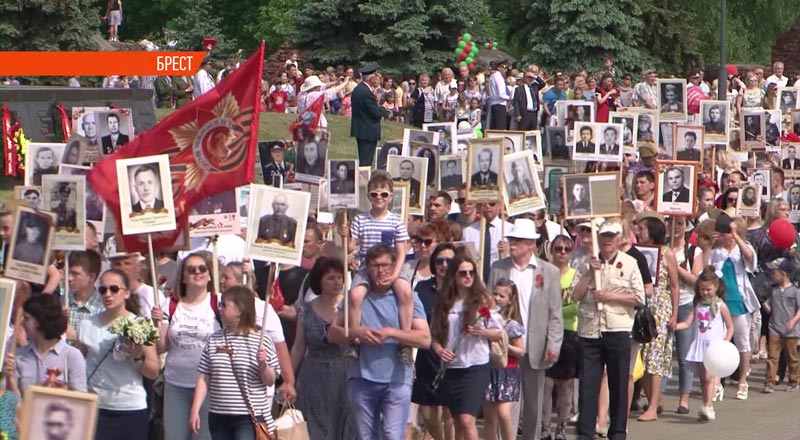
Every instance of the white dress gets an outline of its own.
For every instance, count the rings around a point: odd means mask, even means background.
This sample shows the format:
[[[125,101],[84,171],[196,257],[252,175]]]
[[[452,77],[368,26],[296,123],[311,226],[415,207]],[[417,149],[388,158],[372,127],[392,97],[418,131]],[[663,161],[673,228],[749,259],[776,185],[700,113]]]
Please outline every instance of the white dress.
[[[710,306],[702,304],[696,305],[693,327],[695,337],[688,350],[685,361],[702,363],[704,359],[704,354],[707,348],[712,341],[724,340],[726,333],[726,328],[722,316],[721,309],[725,304],[720,303],[716,314],[712,319],[712,314]]]

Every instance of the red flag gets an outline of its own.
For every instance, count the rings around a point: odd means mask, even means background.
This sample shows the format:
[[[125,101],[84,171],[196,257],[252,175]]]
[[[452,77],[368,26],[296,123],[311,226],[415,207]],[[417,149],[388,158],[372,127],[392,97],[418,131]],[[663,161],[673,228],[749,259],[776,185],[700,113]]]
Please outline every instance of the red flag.
[[[295,142],[301,142],[308,138],[312,138],[315,136],[323,110],[325,94],[323,92],[310,106],[306,107],[303,113],[299,115],[296,121],[292,123],[289,129]]]
[[[169,155],[176,220],[178,224],[186,224],[190,207],[204,198],[252,182],[254,177],[259,120],[259,107],[264,49],[263,41],[259,50],[222,82],[210,91],[170,115],[112,154],[103,158],[88,175],[89,182],[116,218],[120,217],[120,203],[117,183],[116,160],[162,154]],[[147,247],[146,235],[121,236],[126,252],[146,251]],[[153,234],[154,248],[170,247],[178,237],[179,230]]]

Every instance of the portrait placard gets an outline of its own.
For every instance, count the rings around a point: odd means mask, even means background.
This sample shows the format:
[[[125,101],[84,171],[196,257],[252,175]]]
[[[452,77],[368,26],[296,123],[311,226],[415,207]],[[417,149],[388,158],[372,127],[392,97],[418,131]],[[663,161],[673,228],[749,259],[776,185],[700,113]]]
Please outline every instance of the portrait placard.
[[[619,215],[621,208],[620,197],[621,185],[619,181],[619,173],[612,172],[608,173],[562,175],[563,189],[563,202],[565,219],[576,219],[613,216]]]
[[[317,207],[316,211],[311,211],[311,215],[321,212],[331,212],[329,205],[329,192],[327,179],[319,179],[319,182],[314,190],[310,190],[304,186],[309,184],[304,184],[300,187],[291,186],[286,186],[283,188],[308,192],[311,194],[311,205]]]
[[[601,124],[589,123],[576,123],[575,128],[576,135],[573,136],[572,151],[572,158],[576,161],[593,161],[598,160],[599,154],[598,144],[600,137],[599,129]]]
[[[800,143],[794,143],[782,142],[781,153],[781,157],[783,158],[781,162],[781,168],[785,170],[800,170],[800,158],[797,157],[797,152],[800,147]]]
[[[330,177],[328,184],[328,206],[330,210],[343,209],[356,209],[358,206],[358,165],[356,160],[337,160],[328,162],[329,169],[328,174]]]
[[[239,219],[240,229],[247,228],[247,220],[249,216],[249,205],[250,185],[248,184],[236,188],[237,196],[237,202],[239,213]]]
[[[556,101],[556,107],[558,126],[563,126],[573,130],[575,123],[587,123],[595,121],[595,105],[594,101],[576,100]]]
[[[82,165],[88,163],[94,163],[98,162],[101,156],[99,146],[90,144],[87,139],[74,133],[68,138],[61,161],[62,164],[77,165]]]
[[[8,278],[0,278],[0,339],[7,341],[9,336],[9,332],[13,327],[11,324],[11,317],[13,310],[16,287],[16,282]],[[7,347],[11,344],[3,344],[0,348],[0,363],[3,363],[5,359]]]
[[[409,201],[410,187],[408,182],[395,182],[393,185],[392,198],[389,204],[389,211],[398,216],[404,222],[408,222],[409,218]]]
[[[283,183],[290,183],[294,181],[295,172],[296,152],[293,141],[289,140],[271,140],[258,142],[258,154],[262,172],[263,182],[265,184],[277,187],[281,187]]]
[[[99,197],[94,189],[87,183],[85,190],[85,215],[88,222],[92,223],[101,238],[105,228],[105,222],[107,214],[107,208],[103,200]],[[63,164],[59,166],[59,175],[70,176],[87,176],[92,168],[87,166],[69,165]]]
[[[72,391],[60,388],[37,386],[26,387],[20,423],[20,438],[27,439],[43,439],[54,438],[74,440],[93,440],[95,434],[98,399],[97,394]],[[54,429],[58,429],[58,435],[52,437],[49,433]]]
[[[96,118],[100,148],[103,155],[107,155],[111,154],[126,144],[134,138],[134,127],[132,117],[132,113],[130,108],[121,108],[110,110],[108,109],[95,112]]]
[[[571,148],[567,144],[566,126],[549,126],[545,128],[548,157],[555,161],[560,160],[569,161],[570,159]]]
[[[456,145],[457,139],[457,126],[456,122],[439,122],[435,123],[426,123],[422,125],[423,130],[439,133],[438,146],[440,155],[447,155],[455,153],[453,146]]]
[[[658,79],[657,88],[659,107],[659,117],[660,121],[672,121],[685,123],[687,118],[687,103],[685,97],[686,83],[686,79]]]
[[[470,177],[467,181],[467,200],[471,202],[496,202],[501,200],[499,173],[502,173],[503,149],[502,139],[476,139],[471,142],[468,152],[468,168]]]
[[[311,199],[308,192],[283,189],[262,185],[252,184],[250,192],[250,210],[253,214],[248,219],[248,223],[246,243],[246,253],[255,260],[300,266],[304,237]]]
[[[542,137],[540,130],[531,130],[529,131],[525,131],[525,138],[524,149],[533,151],[533,159],[538,171],[543,170],[544,161]]]
[[[780,152],[780,139],[782,132],[781,115],[780,110],[774,109],[776,110],[764,110],[765,128],[765,142],[767,151],[775,151]]]
[[[422,184],[427,175],[428,159],[424,157],[408,156],[390,156],[388,158],[387,170],[393,178],[395,185],[398,183],[407,183],[409,186],[408,196],[409,200],[408,205],[408,213],[414,215],[424,215],[427,190],[427,185]]]
[[[778,87],[777,91],[780,105],[779,106],[781,113],[786,114],[791,113],[792,110],[798,108],[798,92],[800,92],[800,89],[792,87]]]
[[[188,220],[190,237],[211,237],[224,234],[237,234],[240,232],[239,213],[239,207],[237,201],[237,193],[236,189],[230,189],[203,199],[199,202],[190,208]]]
[[[52,248],[56,215],[50,212],[17,205],[15,209],[14,224],[14,233],[8,253],[4,275],[10,278],[26,281],[36,284],[45,284],[49,263],[48,259]]]
[[[448,192],[452,198],[456,199],[459,190],[465,181],[464,177],[466,173],[466,158],[461,155],[447,155],[440,157],[439,165],[440,167],[440,189]]]
[[[742,133],[742,142],[743,150],[762,149],[766,148],[766,142],[765,135],[766,127],[764,111],[760,109],[758,110],[752,110],[744,109],[740,118],[740,125]]]
[[[411,151],[411,142],[418,142],[426,144],[433,144],[438,146],[440,135],[438,131],[431,131],[406,128],[404,131],[402,145],[402,150],[401,154],[405,156],[409,155]]]
[[[660,122],[659,139],[657,159],[666,160],[672,160],[674,156],[674,129],[678,122],[664,122]]]
[[[758,168],[750,170],[748,182],[752,183],[753,185],[762,187],[761,188],[760,198],[767,203],[771,198],[771,184],[772,168]]]
[[[545,190],[547,194],[548,214],[553,215],[562,215],[563,189],[561,182],[562,182],[562,176],[569,173],[569,167],[563,166],[544,166],[544,180]]]
[[[403,151],[403,140],[397,140],[395,141],[388,141],[383,144],[378,152],[375,156],[375,170],[387,170],[387,164],[388,156],[393,155],[400,156]]]
[[[760,185],[753,185],[749,184],[740,188],[738,195],[736,206],[736,215],[743,217],[760,217],[761,200],[760,196],[762,192]]]
[[[357,168],[359,175],[357,180],[358,190],[358,212],[368,212],[371,208],[371,203],[369,196],[368,184],[371,177],[372,167],[366,166]]]
[[[58,173],[58,167],[64,154],[66,144],[62,143],[42,143],[30,142],[28,145],[25,160],[25,175],[24,184],[27,186],[41,186],[43,175],[52,174],[54,175]]]
[[[85,207],[86,194],[85,190],[86,186],[85,176],[79,175],[70,176],[58,175],[47,175],[42,178],[43,209],[53,212],[56,216],[54,227],[53,249],[60,250],[85,250],[86,206]]]
[[[696,196],[696,181],[698,162],[670,161],[656,161],[655,169],[656,181],[654,204],[656,211],[666,215],[690,216],[695,214],[697,201]]]
[[[74,107],[71,109],[72,129],[73,133],[83,137],[95,148],[98,154],[100,153],[100,141],[98,135],[98,129],[97,116],[94,112],[101,111],[108,111],[109,107]]]
[[[486,130],[484,137],[487,139],[498,139],[502,140],[504,154],[508,154],[524,150],[526,131],[489,130]]]
[[[726,101],[701,100],[700,103],[700,114],[702,118],[704,130],[704,143],[709,144],[726,145],[728,141],[729,129],[729,110],[730,104]]]
[[[325,177],[325,168],[328,152],[328,144],[320,140],[310,139],[306,141],[298,142],[296,149],[295,168],[296,172],[295,179],[298,182],[318,184],[320,179]]]
[[[643,254],[646,261],[653,285],[657,285],[658,281],[658,269],[660,265],[662,257],[661,246],[637,244],[633,246]]]
[[[627,111],[636,115],[636,129],[635,134],[637,149],[647,144],[652,144],[657,146],[659,138],[659,113],[654,109],[649,109],[637,107],[631,107]]]
[[[43,209],[43,200],[40,186],[14,186],[14,199],[26,202],[31,207],[38,209]]]
[[[638,114],[631,112],[609,112],[609,122],[622,125],[622,145],[624,149],[636,149],[637,141]]]
[[[545,198],[537,175],[532,150],[525,150],[505,155],[503,162],[504,171],[503,176],[504,183],[502,187],[503,198],[506,206],[508,215],[512,217],[540,209],[545,207]]]
[[[412,141],[411,144],[411,156],[418,157],[423,157],[427,159],[428,167],[425,175],[423,175],[424,178],[429,190],[436,191],[438,190],[438,166],[435,165],[439,162],[439,151],[436,145],[432,144],[428,144],[420,142]]]
[[[678,125],[674,125],[675,133],[673,137],[675,146],[673,160],[688,161],[702,163],[703,158],[704,130],[702,126]]]
[[[143,234],[164,231],[176,230],[176,224],[168,154],[150,156],[117,160],[116,168],[119,185],[120,211],[122,230],[123,235]]]

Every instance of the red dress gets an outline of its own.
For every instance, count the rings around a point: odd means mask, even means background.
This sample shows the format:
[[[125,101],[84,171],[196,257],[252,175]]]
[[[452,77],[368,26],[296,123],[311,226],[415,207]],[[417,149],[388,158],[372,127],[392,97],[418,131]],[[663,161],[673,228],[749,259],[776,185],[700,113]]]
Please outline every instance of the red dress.
[[[614,103],[614,97],[607,99],[604,103],[598,105],[596,111],[595,122],[605,123],[609,122],[609,114],[611,106],[609,105]],[[597,87],[595,92],[601,95],[601,97],[604,97],[616,89],[612,89],[607,91],[601,87]]]

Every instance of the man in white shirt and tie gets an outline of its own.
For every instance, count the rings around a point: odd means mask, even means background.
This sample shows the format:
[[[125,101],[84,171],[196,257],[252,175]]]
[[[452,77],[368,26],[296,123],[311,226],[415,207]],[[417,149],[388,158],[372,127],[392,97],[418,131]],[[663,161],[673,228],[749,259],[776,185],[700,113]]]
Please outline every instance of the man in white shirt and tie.
[[[205,57],[201,63],[201,67],[196,74],[194,78],[194,97],[197,98],[206,93],[215,87],[215,84],[209,72],[211,66],[210,61],[211,63],[210,57]]]
[[[474,243],[477,259],[483,260],[483,280],[488,279],[489,271],[491,264],[499,260],[502,252],[506,246],[500,247],[499,244],[503,237],[503,232],[511,231],[512,224],[503,220],[498,216],[500,209],[499,203],[485,203],[480,207],[482,214],[486,220],[486,231],[483,238],[481,235],[481,224],[480,219],[464,229],[463,235],[464,241],[470,241]],[[482,248],[482,239],[488,242],[486,248]]]
[[[489,125],[491,130],[508,130],[508,114],[507,107],[508,101],[511,97],[508,90],[505,77],[507,69],[507,64],[508,60],[502,60],[495,63],[495,72],[490,76],[489,87],[489,96],[488,100],[489,112]]]
[[[152,211],[164,209],[163,200],[156,198],[161,188],[159,175],[156,168],[153,165],[147,164],[138,167],[134,174],[134,190],[138,197],[138,201],[132,205],[132,212]]]

